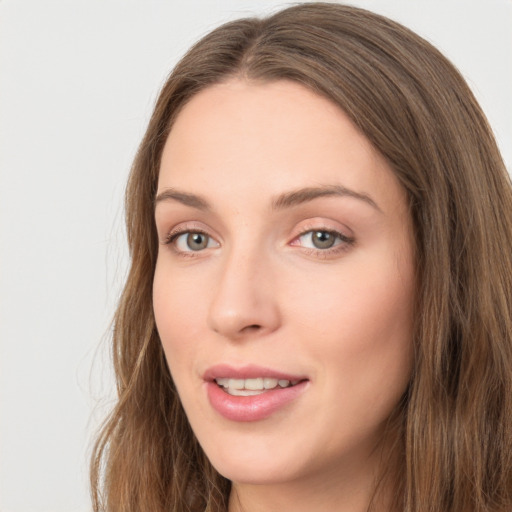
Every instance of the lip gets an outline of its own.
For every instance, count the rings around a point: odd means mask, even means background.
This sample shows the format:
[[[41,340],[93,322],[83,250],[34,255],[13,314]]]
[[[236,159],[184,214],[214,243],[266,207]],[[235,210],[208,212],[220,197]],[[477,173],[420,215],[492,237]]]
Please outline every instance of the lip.
[[[268,368],[251,365],[240,367],[234,367],[227,365],[217,365],[208,369],[203,376],[205,383],[207,397],[213,409],[226,419],[237,422],[250,422],[259,421],[269,417],[273,414],[294,402],[305,392],[309,385],[309,381],[305,376],[288,374]],[[227,393],[216,384],[215,379],[223,377],[241,379],[264,377],[275,378],[279,380],[299,381],[296,385],[284,388],[276,388],[257,395],[245,396],[233,396]]]
[[[212,382],[217,378],[223,378],[246,379],[262,377],[263,378],[276,378],[280,380],[298,381],[307,380],[307,376],[289,374],[268,368],[255,365],[247,365],[239,367],[236,367],[225,364],[220,364],[208,368],[203,375],[203,379],[208,382]]]

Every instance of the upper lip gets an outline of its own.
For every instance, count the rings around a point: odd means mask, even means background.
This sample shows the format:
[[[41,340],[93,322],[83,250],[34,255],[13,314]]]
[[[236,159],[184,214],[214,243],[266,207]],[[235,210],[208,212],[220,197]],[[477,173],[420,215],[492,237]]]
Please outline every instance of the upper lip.
[[[248,379],[261,377],[264,378],[275,378],[281,380],[298,381],[307,380],[306,376],[298,374],[291,374],[265,367],[255,365],[233,366],[226,364],[219,364],[208,368],[203,375],[203,380],[211,382],[218,378]]]

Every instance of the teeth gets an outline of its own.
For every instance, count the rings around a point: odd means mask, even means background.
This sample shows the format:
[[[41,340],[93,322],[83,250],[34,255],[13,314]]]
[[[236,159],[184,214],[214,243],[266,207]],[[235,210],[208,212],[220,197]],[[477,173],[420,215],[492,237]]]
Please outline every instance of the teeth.
[[[253,379],[245,379],[245,389],[250,390],[263,390],[264,388],[264,383],[262,378],[257,378]]]
[[[229,379],[228,386],[229,388],[234,389],[238,389],[240,390],[245,388],[245,383],[244,379]]]
[[[279,387],[284,388],[295,385],[300,381],[297,380],[291,381],[283,379],[269,378],[232,379],[230,378],[216,378],[215,380],[217,384],[225,389],[230,394],[238,396],[249,396],[259,394],[264,391],[276,388],[279,384]]]
[[[258,390],[240,389],[242,390],[237,389],[227,388],[226,391],[229,394],[235,396],[251,396],[258,395],[264,392],[262,391],[264,390]]]
[[[263,380],[263,384],[265,389],[271,389],[275,388],[278,384],[278,379],[272,378],[264,378]]]

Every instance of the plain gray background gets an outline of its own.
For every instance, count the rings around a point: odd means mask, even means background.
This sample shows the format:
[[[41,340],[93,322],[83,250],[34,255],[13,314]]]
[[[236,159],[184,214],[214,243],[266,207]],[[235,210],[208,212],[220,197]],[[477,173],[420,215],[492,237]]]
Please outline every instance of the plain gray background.
[[[269,12],[290,3],[279,1],[209,0],[168,1],[134,0],[0,0],[0,499],[0,512],[69,512],[90,510],[87,481],[87,464],[92,434],[113,396],[108,354],[108,327],[125,273],[127,262],[122,213],[122,194],[129,167],[160,86],[176,61],[195,40],[220,23],[238,17]],[[468,80],[490,121],[510,171],[512,158],[512,0],[354,0],[348,3],[372,9],[400,21],[433,42],[456,64]]]

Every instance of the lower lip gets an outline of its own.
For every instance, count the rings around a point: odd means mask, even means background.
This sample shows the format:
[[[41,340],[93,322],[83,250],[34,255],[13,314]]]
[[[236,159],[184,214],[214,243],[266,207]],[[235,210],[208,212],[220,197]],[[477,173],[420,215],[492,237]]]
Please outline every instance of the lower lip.
[[[214,382],[207,382],[207,393],[210,403],[214,409],[216,411],[228,420],[240,422],[249,422],[263,420],[296,399],[305,391],[308,381],[304,381],[292,386],[285,388],[276,388],[262,393],[258,395],[246,396],[235,396],[231,395],[226,392]]]

